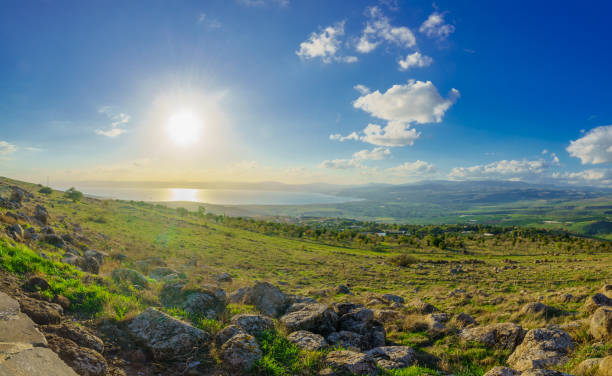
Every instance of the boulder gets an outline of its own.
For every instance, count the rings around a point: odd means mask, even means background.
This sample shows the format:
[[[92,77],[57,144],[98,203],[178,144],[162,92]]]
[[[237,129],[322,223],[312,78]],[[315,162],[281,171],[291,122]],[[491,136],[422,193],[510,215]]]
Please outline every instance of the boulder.
[[[54,334],[71,340],[79,346],[89,348],[101,353],[104,351],[104,344],[102,340],[95,335],[88,329],[82,326],[79,326],[66,323],[63,323],[59,325],[48,325],[43,327],[43,331],[47,334]]]
[[[525,332],[521,326],[513,323],[498,323],[489,325],[464,329],[459,334],[459,338],[465,342],[476,342],[485,346],[512,351],[522,340]]]
[[[603,358],[590,358],[592,359],[587,359],[583,361],[574,368],[573,372],[578,376],[590,376],[594,374],[593,370],[597,370],[599,365]]]
[[[100,264],[95,256],[85,256],[80,259],[80,265],[78,265],[82,271],[94,274],[99,274]]]
[[[6,344],[11,347],[3,350],[1,355],[7,359],[0,363],[0,375],[13,376],[79,376],[76,372],[60,359],[56,353],[47,348],[40,347],[28,348],[24,348],[14,344]],[[11,354],[7,357],[5,354]]]
[[[382,297],[382,299],[388,302],[393,302],[397,303],[402,304],[405,302],[404,298],[403,298],[400,296],[392,294],[384,294]]]
[[[34,217],[40,224],[44,226],[48,225],[49,221],[49,215],[47,210],[44,206],[40,205],[35,206]]]
[[[114,280],[119,283],[123,282],[127,282],[131,285],[135,285],[143,287],[148,287],[149,283],[146,277],[139,272],[133,269],[125,268],[117,268],[112,271],[111,275]]]
[[[601,293],[598,293],[590,297],[589,297],[583,306],[583,309],[586,313],[591,314],[595,312],[599,308],[604,306],[608,307],[612,307],[612,299]]]
[[[218,282],[222,282],[227,283],[232,282],[232,277],[229,273],[223,272],[225,273],[221,273],[215,276],[216,281]]]
[[[372,357],[380,368],[387,370],[402,368],[410,366],[416,362],[416,353],[411,347],[405,346],[384,346],[375,348],[367,352],[366,354]]]
[[[354,303],[348,302],[342,302],[340,303],[333,303],[333,307],[335,311],[339,317],[346,314],[359,308],[365,307],[361,304]]]
[[[253,336],[245,333],[246,334],[238,334],[232,337],[226,342],[222,346],[220,353],[220,357],[226,367],[234,371],[242,372],[251,368],[262,356],[262,352],[257,342]]]
[[[338,323],[339,329],[342,330],[350,331],[362,334],[366,330],[366,326],[374,319],[374,315],[372,310],[366,308],[360,307],[361,308],[356,308],[346,313],[339,318]]]
[[[514,370],[507,367],[497,366],[496,366],[484,374],[483,376],[520,376],[520,372]]]
[[[442,313],[433,313],[425,316],[425,321],[428,327],[428,331],[435,334],[440,333],[446,330],[445,323],[448,319],[447,315]]]
[[[37,328],[34,322],[25,314],[20,311],[20,305],[16,300],[4,293],[0,291],[0,343],[20,343],[27,344],[31,346],[46,346],[47,342],[44,336]]]
[[[280,322],[291,332],[299,330],[304,330],[323,335],[326,335],[335,331],[338,317],[332,309],[323,304],[317,303],[302,303],[300,309],[290,313],[280,318]]]
[[[240,327],[236,325],[229,325],[222,329],[216,333],[214,339],[216,347],[220,349],[224,343],[226,343],[229,339],[238,334],[245,334],[246,332]]]
[[[278,287],[266,282],[257,282],[254,286],[242,288],[234,292],[230,297],[230,301],[233,303],[237,303],[251,305],[255,306],[261,313],[273,317],[277,317],[283,313],[286,310],[288,301],[286,296]]]
[[[231,323],[241,328],[249,334],[256,336],[260,334],[265,331],[272,330],[274,329],[274,322],[268,317],[262,315],[250,314],[240,314],[232,317]]]
[[[325,360],[326,364],[341,375],[374,375],[377,371],[376,365],[373,359],[369,355],[352,351],[342,350],[338,351],[333,351],[328,354]]]
[[[183,302],[181,306],[188,313],[198,316],[205,316],[208,318],[217,319],[224,312],[227,302],[225,292],[220,289],[213,288],[211,289],[203,289],[199,291],[188,294]]]
[[[26,282],[24,284],[24,288],[29,291],[45,291],[47,290],[51,287],[45,278],[38,276],[33,276],[29,278],[28,278]]]
[[[460,313],[460,314],[456,316],[454,320],[456,325],[459,329],[462,329],[475,326],[478,325],[477,321],[471,316],[467,314],[463,313]]]
[[[18,241],[22,241],[23,240],[25,236],[25,232],[22,227],[18,224],[14,224],[7,227],[7,231],[14,239]]]
[[[133,337],[144,344],[152,353],[156,360],[171,360],[180,359],[190,355],[195,351],[208,344],[211,338],[209,334],[182,321],[176,319],[168,315],[153,308],[149,308],[133,319],[128,325],[129,331]]]
[[[307,331],[302,330],[291,333],[287,338],[287,340],[293,343],[302,350],[311,351],[316,351],[324,349],[327,345],[327,343],[323,336]]]
[[[26,313],[33,321],[40,325],[57,324],[60,322],[63,312],[63,308],[57,304],[31,298],[27,297],[22,297],[19,303],[22,312]]]
[[[165,277],[172,274],[176,274],[178,273],[174,270],[170,268],[166,267],[157,267],[152,269],[149,275],[149,278],[153,279],[158,281],[163,279]]]
[[[601,307],[595,311],[591,318],[590,323],[590,333],[596,340],[600,340],[604,342],[612,341],[612,307]]]
[[[58,248],[62,248],[62,249],[66,247],[66,245],[64,241],[61,237],[56,234],[52,233],[42,234],[41,239],[42,241],[54,246]]]
[[[47,337],[49,348],[59,355],[60,358],[81,376],[105,376],[108,368],[106,361],[102,355],[96,351],[85,347],[79,347],[76,343],[69,339],[58,336],[50,333]]]
[[[94,258],[100,266],[101,265],[102,265],[104,261],[104,257],[108,257],[108,254],[105,252],[92,249],[91,249],[84,252],[84,256],[87,257]]]
[[[540,368],[551,367],[564,364],[568,359],[567,355],[574,348],[574,344],[568,333],[560,329],[548,329],[540,328],[531,330],[526,335],[522,342],[514,351],[507,360],[508,364],[517,370],[522,371],[534,368]]]
[[[358,352],[367,347],[367,342],[363,335],[350,331],[342,330],[338,332],[334,332],[327,336],[327,342],[333,347],[340,347],[345,349],[349,349]]]
[[[423,314],[427,314],[440,311],[437,308],[431,304],[427,303],[420,299],[415,299],[409,303],[409,307],[417,311],[418,313]]]
[[[540,302],[533,302],[525,304],[520,310],[518,314],[529,316],[549,316],[557,314],[558,310],[555,308],[547,305]]]
[[[600,361],[598,369],[596,376],[612,376],[612,355],[608,355]]]
[[[399,320],[404,316],[399,312],[394,310],[384,309],[373,309],[374,318],[375,320],[383,323],[387,323]]]

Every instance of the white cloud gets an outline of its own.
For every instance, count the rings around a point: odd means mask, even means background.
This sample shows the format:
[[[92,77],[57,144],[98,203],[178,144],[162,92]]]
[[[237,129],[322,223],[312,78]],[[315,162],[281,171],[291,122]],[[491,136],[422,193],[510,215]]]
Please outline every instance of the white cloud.
[[[203,25],[208,28],[212,29],[216,29],[222,27],[221,23],[217,20],[210,17],[204,13],[200,13],[197,19],[197,23]]]
[[[466,179],[488,179],[495,178],[521,180],[527,178],[539,176],[550,168],[552,164],[544,159],[532,160],[522,159],[524,160],[503,160],[494,162],[484,165],[476,165],[469,167],[457,167],[453,168],[449,175],[449,178],[461,180]]]
[[[416,38],[410,29],[404,26],[396,27],[392,26],[389,20],[382,12],[379,7],[374,6],[367,9],[367,15],[369,19],[356,46],[357,51],[364,53],[369,53],[378,47],[381,43],[386,42],[394,44],[405,48],[409,48],[416,45]]]
[[[560,161],[557,155],[555,154],[557,153],[551,153],[550,155],[552,159],[552,164],[555,165],[559,165],[560,163]]]
[[[387,148],[381,147],[377,147],[371,150],[364,149],[353,154],[353,159],[358,160],[381,160],[386,158],[392,152]]]
[[[0,155],[8,155],[12,154],[17,151],[17,149],[16,145],[9,143],[5,141],[0,141]]]
[[[400,122],[390,122],[384,127],[379,126],[381,125],[369,124],[363,131],[364,135],[360,137],[360,140],[374,145],[387,146],[391,147],[412,146],[415,140],[419,138],[421,133],[412,128],[408,125]]]
[[[337,169],[348,169],[357,168],[361,166],[357,160],[351,159],[336,159],[334,160],[326,160],[322,162],[319,166],[320,168]]]
[[[547,149],[543,149],[541,153],[542,155],[546,155],[549,151]]]
[[[361,84],[358,84],[354,86],[354,89],[358,91],[361,95],[365,95],[370,93],[371,91],[369,88]]]
[[[440,123],[446,111],[453,105],[460,95],[459,91],[453,88],[446,99],[441,97],[436,87],[429,81],[425,82],[421,81],[409,80],[407,84],[401,85],[394,85],[385,92],[375,91],[360,97],[353,103],[354,107],[361,109],[369,113],[373,116],[388,121],[406,123]]]
[[[346,136],[342,136],[341,134],[333,134],[329,136],[330,140],[338,141],[342,142],[346,140],[359,140],[359,135],[356,133],[358,132],[353,132]]]
[[[254,7],[260,7],[268,5],[277,5],[281,7],[286,7],[290,4],[290,0],[237,0],[237,2],[247,6]]]
[[[431,57],[423,55],[417,51],[412,54],[407,55],[405,59],[400,59],[398,62],[399,66],[399,70],[405,71],[413,67],[426,67],[432,64],[433,60]]]
[[[612,169],[588,169],[578,172],[574,172],[554,173],[553,178],[563,181],[570,184],[575,184],[596,185],[605,186],[609,187],[612,186]]]
[[[427,162],[420,160],[413,162],[406,162],[398,166],[386,169],[387,172],[400,175],[409,176],[416,176],[429,174],[433,173],[437,170],[434,165]]]
[[[436,38],[439,40],[444,40],[451,34],[455,31],[455,26],[445,23],[443,14],[436,11],[435,10],[428,18],[424,23],[420,26],[419,31],[424,34],[430,38]]]
[[[341,46],[341,42],[340,37],[344,36],[344,21],[341,21],[332,26],[328,26],[319,33],[313,32],[308,39],[300,44],[300,49],[295,53],[301,58],[307,60],[319,58],[325,63],[338,62],[353,63],[359,60],[354,56],[338,56],[337,54]]]
[[[570,141],[570,145],[566,149],[571,156],[580,159],[582,164],[591,164],[612,163],[612,125],[597,127],[589,131],[582,137],[574,141]]]
[[[109,129],[98,129],[94,132],[99,135],[105,136],[110,138],[114,138],[126,132],[126,130],[122,127],[130,121],[130,116],[126,114],[121,112],[117,112],[115,108],[111,106],[102,106],[98,111],[103,114],[107,116],[111,122]]]

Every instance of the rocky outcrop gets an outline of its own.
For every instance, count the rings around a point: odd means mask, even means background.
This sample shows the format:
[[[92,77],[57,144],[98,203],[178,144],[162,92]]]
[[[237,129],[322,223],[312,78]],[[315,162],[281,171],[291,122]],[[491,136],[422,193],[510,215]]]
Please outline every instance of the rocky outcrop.
[[[226,342],[223,345],[220,352],[220,357],[223,361],[225,367],[237,372],[245,371],[251,368],[262,356],[262,352],[255,338],[251,335],[245,333],[235,335]]]
[[[80,346],[92,349],[100,353],[102,353],[104,349],[104,344],[102,340],[95,335],[89,330],[82,326],[78,325],[70,325],[66,323],[63,323],[59,325],[48,325],[43,327],[44,334],[54,334],[71,340]]]
[[[568,360],[567,355],[574,348],[574,344],[569,334],[560,329],[546,329],[540,328],[531,330],[526,335],[522,342],[509,357],[507,363],[514,368],[520,371],[536,368],[545,368],[563,364]]]
[[[375,348],[367,352],[366,354],[373,358],[378,366],[379,367],[386,370],[398,369],[410,366],[416,362],[416,353],[411,347],[405,346],[385,346]]]
[[[470,328],[462,330],[459,334],[460,339],[465,342],[476,342],[488,347],[508,350],[512,351],[523,340],[524,332],[521,326],[511,323],[498,323],[485,326]]]
[[[228,341],[229,339],[238,334],[245,334],[244,329],[236,325],[229,325],[222,329],[217,332],[214,337],[215,345],[219,350],[222,345]]]
[[[366,354],[345,350],[333,351],[328,354],[325,360],[327,365],[339,374],[342,375],[374,375],[377,371],[376,365],[372,357]]]
[[[274,330],[274,322],[268,317],[262,315],[248,314],[241,314],[232,316],[231,323],[241,328],[246,332],[251,335],[256,336],[260,334],[265,331]]]
[[[602,307],[597,309],[591,318],[590,323],[590,333],[596,340],[607,341],[612,341],[612,307]]]
[[[150,350],[156,360],[174,360],[184,358],[196,352],[210,342],[210,335],[205,332],[190,325],[185,322],[178,320],[153,308],[149,308],[132,320],[128,326],[129,331],[132,336]]]
[[[287,297],[278,287],[266,282],[257,282],[253,287],[244,287],[231,294],[229,300],[233,303],[237,303],[251,305],[255,306],[261,313],[273,317],[277,317],[283,313],[286,310],[288,301]]]
[[[108,366],[106,361],[102,355],[96,351],[89,348],[79,346],[72,340],[55,335],[49,334],[47,337],[49,348],[59,355],[60,358],[81,376],[106,376]]]
[[[214,286],[204,285],[205,286],[190,287],[185,280],[171,280],[164,283],[160,295],[160,300],[165,307],[180,307],[190,314],[198,316],[205,316],[209,318],[217,319],[224,311],[227,304],[227,299],[225,291]]]
[[[60,305],[27,297],[22,297],[19,302],[22,311],[28,315],[33,321],[40,325],[55,324],[59,324],[63,313],[63,309]]]
[[[520,372],[517,371],[507,367],[497,366],[496,366],[484,374],[483,376],[520,376]]]
[[[324,349],[328,345],[324,337],[318,334],[302,330],[291,333],[286,339],[293,343],[298,347],[303,350],[310,351],[316,351]]]
[[[598,293],[588,298],[583,307],[583,309],[586,313],[591,314],[595,312],[598,308],[603,307],[612,307],[612,299],[601,293]]]
[[[291,332],[300,330],[304,330],[323,335],[326,335],[336,330],[336,325],[338,321],[338,315],[330,308],[323,304],[315,303],[301,303],[300,307],[294,307],[297,309],[280,318],[280,322]]]

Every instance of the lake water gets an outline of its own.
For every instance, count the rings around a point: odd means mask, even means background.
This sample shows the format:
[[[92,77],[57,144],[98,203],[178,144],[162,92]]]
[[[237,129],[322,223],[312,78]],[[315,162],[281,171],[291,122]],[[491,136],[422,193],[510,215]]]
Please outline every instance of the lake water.
[[[220,205],[296,205],[319,204],[330,204],[354,201],[358,199],[308,192],[297,192],[253,190],[207,189],[177,188],[123,188],[101,187],[76,187],[87,195],[102,198],[108,198],[125,200],[162,202],[169,201],[178,201],[199,202]]]

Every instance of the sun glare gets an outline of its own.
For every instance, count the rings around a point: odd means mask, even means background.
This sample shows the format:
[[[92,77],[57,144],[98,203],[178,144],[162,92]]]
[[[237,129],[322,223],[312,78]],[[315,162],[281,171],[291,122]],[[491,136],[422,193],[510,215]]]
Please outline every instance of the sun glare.
[[[197,115],[190,111],[185,110],[174,114],[168,119],[167,130],[169,136],[177,145],[186,146],[193,144],[198,140],[200,133],[201,123]]]

